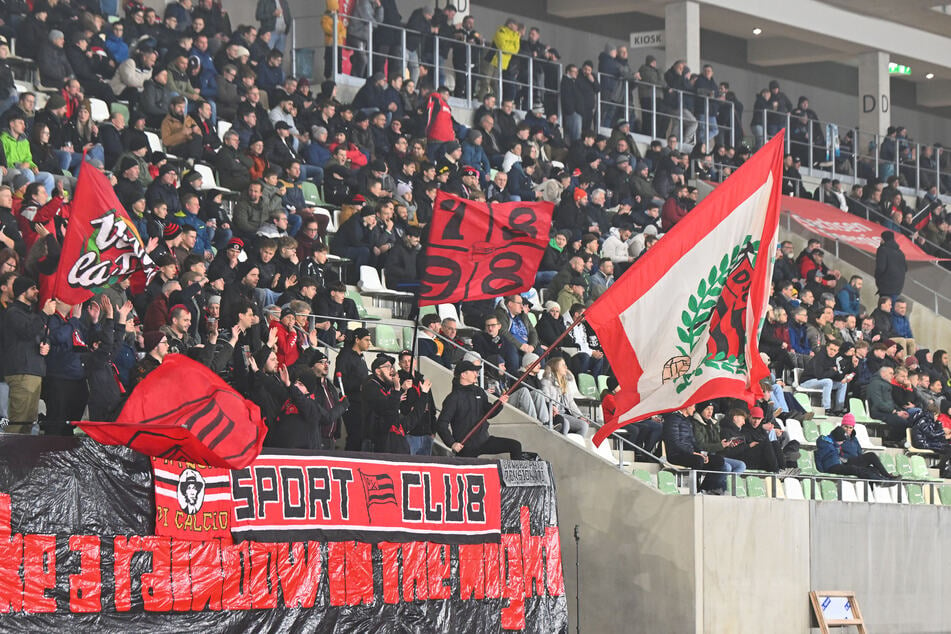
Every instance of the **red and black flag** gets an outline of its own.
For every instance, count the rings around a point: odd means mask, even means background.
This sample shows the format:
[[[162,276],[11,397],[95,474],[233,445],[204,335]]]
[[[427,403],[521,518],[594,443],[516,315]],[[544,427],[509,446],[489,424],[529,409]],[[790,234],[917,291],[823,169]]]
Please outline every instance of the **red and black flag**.
[[[267,430],[257,405],[243,397],[207,367],[181,354],[174,354],[166,357],[162,364],[137,385],[115,423],[80,421],[74,422],[92,438],[103,444],[124,445],[149,456],[238,470],[250,464],[260,453]]]
[[[398,504],[392,477],[387,474],[367,474],[359,470],[365,493],[365,497],[367,508],[367,515],[372,523],[372,516],[370,513],[370,507],[375,504],[384,504],[389,503]]]

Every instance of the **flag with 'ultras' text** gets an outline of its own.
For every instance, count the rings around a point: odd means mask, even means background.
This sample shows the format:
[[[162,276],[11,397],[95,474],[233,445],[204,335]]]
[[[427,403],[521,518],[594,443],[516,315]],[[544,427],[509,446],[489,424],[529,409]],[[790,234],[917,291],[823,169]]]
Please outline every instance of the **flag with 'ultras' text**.
[[[617,395],[618,420],[601,428],[595,436],[596,444],[623,425],[713,398],[728,396],[750,400],[762,394],[758,382],[770,373],[758,352],[759,332],[768,302],[780,211],[784,132],[777,135],[668,232],[586,311],[585,317],[596,332],[621,388]]]
[[[424,268],[419,289],[419,305],[430,305],[492,298],[526,291],[532,286],[549,238],[553,212],[552,202],[483,203],[469,200],[440,191],[434,204]]]
[[[105,174],[88,163],[84,163],[79,175],[71,207],[72,211],[63,244],[60,259],[53,286],[53,296],[69,304],[79,304],[100,293],[113,284],[151,266],[151,261],[146,253],[146,246],[127,213],[120,203]]]

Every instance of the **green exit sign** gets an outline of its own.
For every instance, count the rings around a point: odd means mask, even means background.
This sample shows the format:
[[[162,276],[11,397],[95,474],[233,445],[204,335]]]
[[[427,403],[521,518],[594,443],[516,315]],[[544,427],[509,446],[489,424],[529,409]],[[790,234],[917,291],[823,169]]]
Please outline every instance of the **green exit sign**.
[[[912,67],[905,65],[892,62],[888,64],[888,74],[907,75],[912,75]]]

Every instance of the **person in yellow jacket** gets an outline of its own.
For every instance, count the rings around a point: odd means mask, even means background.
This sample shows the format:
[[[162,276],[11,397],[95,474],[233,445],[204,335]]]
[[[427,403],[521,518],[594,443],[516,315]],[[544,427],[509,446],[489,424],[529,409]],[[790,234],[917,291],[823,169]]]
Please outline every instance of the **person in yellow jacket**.
[[[513,55],[518,54],[521,42],[521,38],[517,21],[513,18],[508,18],[505,23],[497,29],[493,39],[493,44],[498,52],[483,61],[477,98],[482,99],[486,93],[493,92],[496,86],[500,68],[503,72],[508,70]],[[501,54],[501,65],[499,58]]]
[[[325,79],[331,78],[333,71],[333,64],[334,12],[338,12],[336,17],[337,25],[337,41],[338,51],[342,51],[346,39],[347,27],[345,16],[339,12],[339,0],[326,0],[326,5],[327,9],[320,20],[325,37],[324,66],[324,75]],[[338,70],[341,66],[342,59],[338,52]]]
[[[197,160],[201,158],[202,150],[202,137],[200,129],[194,119],[185,112],[185,99],[179,95],[171,99],[168,113],[161,124],[161,141],[167,152],[183,159],[192,159]]]

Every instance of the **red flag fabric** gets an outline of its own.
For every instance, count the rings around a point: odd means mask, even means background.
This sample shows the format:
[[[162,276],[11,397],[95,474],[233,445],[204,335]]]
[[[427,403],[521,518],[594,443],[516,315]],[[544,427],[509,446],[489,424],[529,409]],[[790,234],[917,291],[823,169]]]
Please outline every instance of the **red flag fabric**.
[[[791,219],[808,230],[821,236],[846,243],[850,246],[874,255],[881,243],[881,233],[886,230],[885,226],[858,216],[844,212],[830,205],[812,200],[787,196],[783,196],[782,201],[783,212],[788,213]],[[895,237],[907,260],[924,262],[941,260],[923,251],[920,247],[899,231],[894,231]]]
[[[84,163],[81,169],[71,207],[71,215],[62,247],[60,259],[53,285],[53,296],[69,304],[80,304],[118,281],[151,264],[145,249],[145,245],[129,216],[118,200],[105,174],[88,163]]]
[[[465,199],[440,191],[435,201],[424,268],[419,291],[419,306],[492,298],[523,292],[532,286],[549,238],[554,205],[544,202],[482,203]]]
[[[768,301],[780,211],[783,146],[782,132],[767,144],[675,226],[586,310],[585,318],[594,329],[622,388],[616,396],[618,419],[601,427],[594,440],[597,444],[622,425],[709,399],[725,396],[751,399],[762,394],[758,382],[769,373],[758,352],[758,334]]]
[[[191,462],[204,465],[233,469],[245,468],[260,454],[267,430],[257,405],[243,397],[207,367],[180,353],[169,356],[135,388],[115,423],[80,421],[74,423],[101,444],[124,445],[148,456]]]

